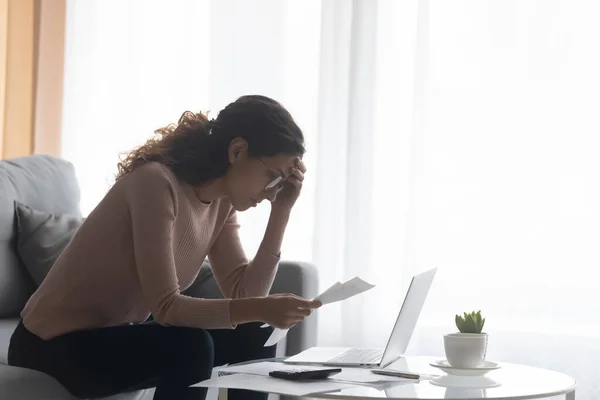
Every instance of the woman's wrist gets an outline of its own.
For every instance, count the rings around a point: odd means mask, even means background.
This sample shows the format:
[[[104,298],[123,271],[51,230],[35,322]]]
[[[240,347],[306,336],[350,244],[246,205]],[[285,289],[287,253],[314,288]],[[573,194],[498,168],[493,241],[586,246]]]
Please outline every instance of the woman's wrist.
[[[232,299],[230,302],[230,318],[233,326],[244,323],[262,321],[261,304],[261,298],[257,297],[251,297],[247,298]]]
[[[271,209],[270,218],[272,219],[281,220],[286,222],[289,220],[291,213],[291,209],[283,206],[280,206],[272,205]]]
[[[279,257],[284,234],[289,220],[290,214],[288,210],[276,208],[272,208],[266,230],[261,246],[265,250],[269,253],[277,257]]]

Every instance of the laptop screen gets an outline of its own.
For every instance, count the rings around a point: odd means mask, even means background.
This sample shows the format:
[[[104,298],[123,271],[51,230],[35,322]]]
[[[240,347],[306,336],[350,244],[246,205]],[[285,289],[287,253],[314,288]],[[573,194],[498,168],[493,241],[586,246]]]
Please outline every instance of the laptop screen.
[[[404,355],[408,346],[415,327],[424,304],[435,275],[437,268],[434,268],[413,277],[395,324],[385,349],[380,365],[381,368],[384,368]]]

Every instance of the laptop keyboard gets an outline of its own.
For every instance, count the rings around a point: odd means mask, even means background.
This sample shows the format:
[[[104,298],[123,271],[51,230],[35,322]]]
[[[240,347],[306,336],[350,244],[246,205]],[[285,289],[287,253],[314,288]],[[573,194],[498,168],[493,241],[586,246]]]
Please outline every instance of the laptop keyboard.
[[[383,350],[379,349],[363,349],[353,348],[329,360],[328,362],[333,363],[354,363],[358,364],[377,363],[381,360],[383,354]]]

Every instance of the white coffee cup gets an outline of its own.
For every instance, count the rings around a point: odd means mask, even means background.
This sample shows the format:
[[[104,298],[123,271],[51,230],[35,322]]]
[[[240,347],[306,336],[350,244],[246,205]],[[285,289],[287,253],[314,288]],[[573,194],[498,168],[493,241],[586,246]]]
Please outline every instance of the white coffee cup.
[[[444,335],[444,347],[447,361],[453,368],[475,368],[483,365],[485,358],[487,347],[487,339],[488,337],[486,333],[477,334],[467,333],[454,333]]]

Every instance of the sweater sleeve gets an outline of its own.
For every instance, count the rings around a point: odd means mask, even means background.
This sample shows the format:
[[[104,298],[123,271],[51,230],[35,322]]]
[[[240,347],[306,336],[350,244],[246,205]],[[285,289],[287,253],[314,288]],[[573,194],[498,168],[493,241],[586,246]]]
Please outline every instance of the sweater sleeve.
[[[244,252],[239,236],[239,226],[236,211],[232,208],[223,227],[209,252],[209,260],[216,280],[224,296],[228,298],[260,297],[268,295],[277,271],[279,257],[270,253],[261,246],[253,260],[249,262]]]
[[[173,231],[176,212],[176,191],[166,173],[160,166],[145,165],[132,173],[127,192],[127,198],[132,225],[134,253],[137,273],[145,300],[155,320],[160,324],[167,325],[203,328],[233,328],[230,318],[229,307],[230,299],[200,299],[181,295],[175,267],[173,248]]]

